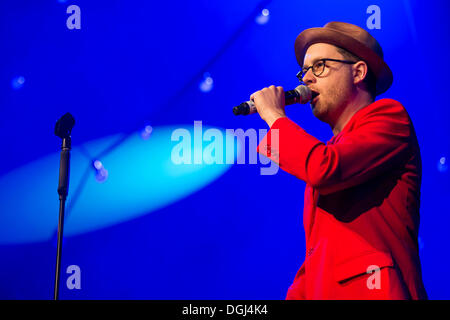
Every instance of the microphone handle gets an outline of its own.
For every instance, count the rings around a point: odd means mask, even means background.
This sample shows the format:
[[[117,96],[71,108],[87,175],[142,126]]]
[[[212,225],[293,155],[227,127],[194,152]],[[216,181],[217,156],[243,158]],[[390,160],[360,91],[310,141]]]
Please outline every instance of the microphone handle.
[[[256,106],[255,106],[253,101],[246,101],[237,106],[234,107],[233,110],[234,115],[247,115],[252,114],[257,112]],[[285,105],[289,105],[297,103],[300,101],[300,96],[296,90],[290,90],[285,92]]]

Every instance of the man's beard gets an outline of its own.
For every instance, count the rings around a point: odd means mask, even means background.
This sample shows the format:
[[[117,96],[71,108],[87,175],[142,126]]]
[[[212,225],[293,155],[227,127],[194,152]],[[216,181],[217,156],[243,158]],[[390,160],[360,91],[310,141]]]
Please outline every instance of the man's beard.
[[[318,101],[313,105],[311,103],[312,112],[315,117],[321,121],[324,122],[328,123],[328,113],[331,107],[328,102],[323,100],[324,97],[319,97]]]
[[[312,111],[314,116],[321,121],[331,125],[333,121],[333,114],[345,108],[349,101],[349,98],[346,99],[343,93],[341,88],[333,88],[333,90],[320,94],[318,99],[315,105],[311,105]]]

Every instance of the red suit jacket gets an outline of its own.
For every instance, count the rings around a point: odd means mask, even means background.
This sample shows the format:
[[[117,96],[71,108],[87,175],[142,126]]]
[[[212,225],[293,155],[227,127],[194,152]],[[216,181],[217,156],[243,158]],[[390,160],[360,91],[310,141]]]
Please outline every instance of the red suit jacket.
[[[339,134],[325,144],[307,133],[303,129],[286,117],[276,120],[258,147],[258,152],[269,157],[284,170],[306,182],[303,220],[306,238],[306,252],[305,259],[288,291],[286,299],[426,299],[427,295],[422,280],[418,246],[419,210],[420,203],[421,163],[420,150],[411,120],[404,107],[397,101],[390,99],[381,99],[357,111]],[[274,129],[278,129],[278,143],[276,137]]]

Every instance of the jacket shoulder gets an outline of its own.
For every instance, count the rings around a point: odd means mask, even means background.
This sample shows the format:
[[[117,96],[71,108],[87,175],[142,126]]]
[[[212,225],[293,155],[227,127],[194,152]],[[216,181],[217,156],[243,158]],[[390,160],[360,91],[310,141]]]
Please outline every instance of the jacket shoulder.
[[[399,102],[393,99],[386,99],[386,98],[374,102],[371,104],[359,110],[354,116],[354,125],[351,127],[358,127],[358,126],[368,122],[374,122],[372,121],[380,122],[380,125],[395,125],[395,124],[403,126],[404,125],[411,126],[411,120],[404,106]]]
[[[372,115],[370,114],[378,113],[382,115],[403,115],[407,116],[407,112],[404,106],[398,101],[393,99],[389,99],[385,98],[385,99],[378,100],[367,106],[359,110],[359,116]]]

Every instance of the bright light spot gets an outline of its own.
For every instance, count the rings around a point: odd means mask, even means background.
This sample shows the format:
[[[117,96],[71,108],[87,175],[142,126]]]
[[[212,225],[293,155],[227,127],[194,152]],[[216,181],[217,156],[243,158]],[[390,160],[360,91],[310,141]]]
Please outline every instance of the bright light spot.
[[[101,162],[102,161],[96,160],[95,160],[93,164],[95,169],[97,170],[101,170],[99,169],[103,168],[103,166]]]
[[[448,165],[446,159],[446,157],[441,157],[437,165],[438,171],[442,172],[446,172],[448,169]]]
[[[255,17],[255,22],[261,25],[262,25],[266,24],[269,20],[270,16],[270,13],[268,9],[263,9],[259,15]]]
[[[213,78],[211,77],[209,73],[205,73],[203,77],[203,80],[200,82],[199,87],[200,91],[204,92],[208,92],[212,90],[213,86]]]
[[[108,171],[105,169],[103,168],[97,171],[95,178],[96,177],[97,182],[102,183],[106,181],[108,177]]]
[[[20,76],[13,78],[11,82],[11,85],[13,89],[17,90],[19,89],[24,85],[25,79],[23,76]]]
[[[93,165],[96,171],[95,176],[97,182],[102,183],[106,181],[108,177],[108,172],[103,166],[102,162],[99,160],[95,160],[94,162],[93,160]]]
[[[146,139],[150,138],[150,136],[153,130],[152,126],[148,125],[147,124],[141,132],[141,138],[145,140],[148,140]]]

